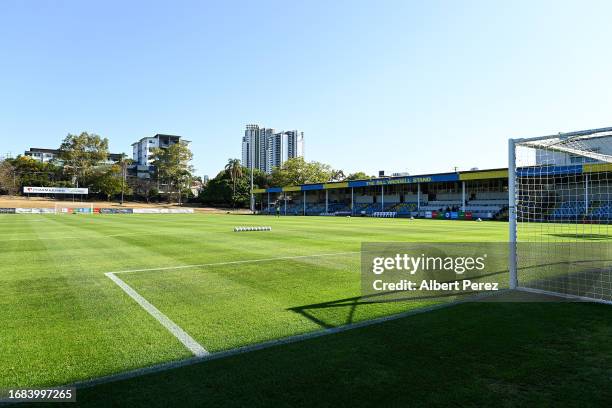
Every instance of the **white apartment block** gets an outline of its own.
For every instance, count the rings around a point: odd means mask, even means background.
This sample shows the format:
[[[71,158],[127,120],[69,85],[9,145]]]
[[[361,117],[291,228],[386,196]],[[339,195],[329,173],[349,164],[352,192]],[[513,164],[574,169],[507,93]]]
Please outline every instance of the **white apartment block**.
[[[176,143],[190,144],[192,142],[182,139],[182,136],[162,134],[157,134],[152,137],[145,137],[132,144],[133,152],[133,159],[137,172],[138,178],[149,178],[153,170],[151,165],[153,149],[158,148],[162,149],[167,148]]]
[[[24,156],[30,157],[34,160],[45,163],[56,161],[61,162],[58,158],[60,154],[59,149],[37,148],[31,148],[24,152]],[[124,156],[124,154],[110,153],[105,163],[112,163],[119,162]]]
[[[150,165],[151,161],[152,151],[155,148],[167,148],[176,143],[180,142],[186,144],[192,143],[190,141],[184,140],[181,136],[160,134],[156,134],[154,137],[145,137],[132,144],[133,152],[133,159],[135,164],[142,165]]]
[[[31,148],[24,152],[24,156],[27,156],[35,160],[40,162],[47,163],[52,161],[59,155],[59,151],[57,149],[35,148]]]

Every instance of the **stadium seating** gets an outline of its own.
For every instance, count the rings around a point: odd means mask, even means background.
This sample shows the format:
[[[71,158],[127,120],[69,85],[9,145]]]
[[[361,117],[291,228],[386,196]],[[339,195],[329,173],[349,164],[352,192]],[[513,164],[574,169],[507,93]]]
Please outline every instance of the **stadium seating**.
[[[418,204],[414,202],[385,202],[384,207],[379,203],[356,203],[352,212],[349,204],[338,202],[329,202],[326,210],[325,203],[309,203],[306,207],[306,215],[348,215],[352,214],[359,215],[363,214],[374,217],[374,213],[395,213],[397,217],[416,215]],[[507,199],[495,198],[483,198],[479,197],[466,202],[465,211],[472,212],[475,216],[483,218],[493,218],[502,213],[507,207]],[[421,203],[419,215],[424,216],[425,211],[461,211],[461,201],[454,200],[435,200]],[[286,207],[286,215],[303,215],[304,208],[302,203],[288,203]],[[572,210],[567,203],[566,206],[553,213],[550,217],[557,218],[571,218]],[[276,214],[276,205],[265,208],[260,213],[272,215]],[[608,211],[603,207],[593,217],[603,217]],[[280,207],[280,215],[285,215],[285,206],[281,202]]]
[[[300,202],[299,204],[288,204],[286,210],[286,215],[303,215],[303,206]],[[281,207],[281,213],[285,215],[284,208],[284,207]]]
[[[508,206],[508,200],[478,200],[477,199],[468,201],[465,207],[465,211],[478,212],[496,213]]]
[[[606,201],[601,202],[593,203],[591,205],[591,211],[587,214],[587,218],[594,221],[604,222],[608,222],[612,221],[612,203]]]
[[[362,210],[363,212],[365,209],[369,204],[365,203],[364,203],[355,203],[353,209],[353,213],[356,214],[360,214]]]
[[[342,203],[329,203],[328,207],[328,211],[331,213],[346,212],[350,212],[350,205],[349,205]]]
[[[327,212],[325,203],[319,203],[315,204],[308,204],[306,210],[306,215],[334,215],[339,213],[342,214],[350,214],[350,206],[346,204],[342,203],[328,203]],[[303,212],[303,207],[300,203],[297,210],[297,215],[301,215]]]
[[[553,210],[552,214],[550,215],[552,219],[569,219],[582,217],[586,212],[586,205],[584,201],[575,201],[573,202],[563,202]]]
[[[381,204],[379,203],[373,203],[369,205],[364,210],[367,215],[373,215],[371,214],[375,212],[381,210]]]
[[[399,203],[395,202],[385,202],[383,211],[392,211],[392,209]]]
[[[461,201],[436,200],[434,201],[430,201],[421,205],[420,209],[423,211],[443,211],[449,208],[461,208]]]
[[[363,214],[370,215],[374,212],[377,211],[381,211],[381,204],[379,203],[358,203],[354,205],[354,214],[358,214],[356,215]]]
[[[412,215],[413,212],[417,211],[417,203],[415,202],[412,202],[408,203],[398,203],[388,209],[395,212],[400,216],[407,216]]]
[[[601,205],[591,211],[588,215],[589,218],[594,219],[609,221],[612,220],[612,204],[607,203],[602,205]]]
[[[308,204],[307,207],[306,214],[309,215],[318,215],[325,212],[325,205],[323,204]]]
[[[589,202],[588,211],[585,201],[566,201],[557,205],[549,214],[549,219],[554,220],[562,220],[581,219],[586,221],[603,222],[608,222],[612,221],[612,203],[605,201],[593,201]]]

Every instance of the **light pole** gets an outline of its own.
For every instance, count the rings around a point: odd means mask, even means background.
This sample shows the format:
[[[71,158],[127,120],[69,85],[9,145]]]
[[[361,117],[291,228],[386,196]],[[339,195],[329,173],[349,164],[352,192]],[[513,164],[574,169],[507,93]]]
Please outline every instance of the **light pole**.
[[[125,160],[122,160],[122,180],[121,199],[121,206],[123,206],[124,202],[124,193],[125,187],[126,169],[126,165]]]
[[[250,209],[253,215],[255,212],[255,206],[253,190],[254,186],[254,150],[253,145],[254,144],[250,143],[249,147],[251,151],[250,154],[250,205]]]

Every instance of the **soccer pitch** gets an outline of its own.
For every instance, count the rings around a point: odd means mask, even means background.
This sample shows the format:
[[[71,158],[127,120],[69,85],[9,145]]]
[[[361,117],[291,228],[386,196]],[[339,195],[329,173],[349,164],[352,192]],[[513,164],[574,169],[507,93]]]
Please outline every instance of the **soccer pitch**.
[[[434,310],[441,299],[423,297],[406,302],[367,302],[361,296],[359,251],[363,242],[506,242],[508,223],[337,217],[276,217],[237,215],[0,215],[0,325],[0,387],[36,387],[70,384],[190,359],[196,354],[162,322],[171,322],[206,354],[252,348],[278,340],[412,312],[429,311],[419,315],[327,336],[275,347],[80,390],[79,405],[106,406],[113,401],[130,401],[131,406],[201,405],[246,405],[315,405],[325,401],[343,405],[343,394],[357,395],[363,405],[369,405],[402,386],[418,384],[411,397],[434,404],[455,401],[473,402],[476,394],[484,404],[500,396],[511,396],[513,403],[541,401],[582,401],[605,389],[611,363],[609,306],[591,304],[475,303]],[[234,232],[234,226],[272,226],[272,231]],[[551,234],[562,240],[575,227],[559,225]],[[448,383],[440,396],[432,388],[439,378]],[[279,393],[274,383],[290,387],[291,399]],[[149,305],[138,304],[113,277]],[[612,397],[606,391],[591,401],[600,403]]]
[[[52,215],[0,216],[0,297],[3,352],[0,356],[0,387],[54,385],[70,383],[193,356],[191,352],[104,273],[127,271],[116,275],[187,333],[208,352],[215,352],[384,316],[431,304],[436,301],[380,303],[360,303],[359,252],[361,241],[464,241],[467,237],[474,241],[506,240],[506,224],[396,219],[318,217],[266,217],[219,215],[165,215],[56,216]],[[232,227],[241,225],[271,225],[273,231],[234,233]]]

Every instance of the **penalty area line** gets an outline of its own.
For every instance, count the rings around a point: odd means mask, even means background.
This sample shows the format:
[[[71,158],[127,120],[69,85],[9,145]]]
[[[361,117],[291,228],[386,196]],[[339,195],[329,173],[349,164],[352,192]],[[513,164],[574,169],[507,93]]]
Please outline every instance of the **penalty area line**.
[[[196,357],[203,357],[210,354],[206,349],[195,340],[186,332],[138,293],[130,286],[113,273],[109,272],[104,274],[116,284],[129,296],[135,301],[148,313],[154,318],[185,346]]]
[[[141,269],[124,270],[109,272],[105,274],[113,274],[139,272],[149,272],[169,270],[175,270],[193,268],[215,266],[242,264],[283,260],[303,259],[321,257],[337,256],[362,253],[359,251],[352,251],[348,252],[329,253],[308,255],[267,258],[221,262],[214,263],[182,265],[180,266],[164,267]]]
[[[237,348],[207,354],[203,356],[199,356],[157,364],[119,373],[73,383],[69,385],[81,389],[93,387],[99,385],[120,381],[189,366],[257,351],[264,350],[279,346],[292,344],[317,338],[393,321],[412,316],[448,308],[482,298],[493,296],[489,293],[483,293],[469,298],[441,304],[437,304],[407,311],[392,315],[379,317],[374,319],[357,322],[315,331],[244,346]]]

